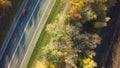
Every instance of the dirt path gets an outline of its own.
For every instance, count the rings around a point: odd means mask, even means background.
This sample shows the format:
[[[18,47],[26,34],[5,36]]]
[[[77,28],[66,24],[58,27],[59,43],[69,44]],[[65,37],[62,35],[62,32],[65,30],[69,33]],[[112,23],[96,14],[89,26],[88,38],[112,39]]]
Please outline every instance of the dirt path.
[[[116,31],[117,29],[117,36],[115,44],[113,46],[112,59],[112,66],[110,67],[115,68],[120,68],[120,15],[119,15],[118,19],[117,23],[118,22],[116,29],[117,27]]]

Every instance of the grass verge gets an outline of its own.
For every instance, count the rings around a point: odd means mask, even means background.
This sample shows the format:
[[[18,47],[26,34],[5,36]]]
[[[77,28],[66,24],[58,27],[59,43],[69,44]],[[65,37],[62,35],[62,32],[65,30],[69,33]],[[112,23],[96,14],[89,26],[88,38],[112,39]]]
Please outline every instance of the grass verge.
[[[60,11],[61,6],[59,6],[61,1],[62,0],[56,0],[56,2],[53,8],[52,9],[52,10],[49,16],[43,29],[41,34],[35,47],[29,62],[27,66],[27,68],[33,68],[35,64],[35,61],[40,59],[40,57],[41,47],[46,45],[50,40],[50,35],[45,31],[46,25],[52,22],[53,20],[54,22],[55,17]]]

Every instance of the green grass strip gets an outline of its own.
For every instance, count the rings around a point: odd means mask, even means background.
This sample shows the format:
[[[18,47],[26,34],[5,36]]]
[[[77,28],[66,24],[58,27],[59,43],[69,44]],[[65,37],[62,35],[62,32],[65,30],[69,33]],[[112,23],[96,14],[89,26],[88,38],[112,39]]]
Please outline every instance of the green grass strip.
[[[29,62],[27,68],[32,68],[33,66],[32,65],[36,64],[34,62],[39,59],[40,59],[40,57],[41,47],[46,45],[50,40],[50,35],[45,31],[46,25],[52,22],[53,20],[54,22],[55,17],[60,11],[61,5],[60,7],[61,0],[56,0],[54,7],[53,7],[51,12],[49,16],[43,29],[41,34],[35,47]]]

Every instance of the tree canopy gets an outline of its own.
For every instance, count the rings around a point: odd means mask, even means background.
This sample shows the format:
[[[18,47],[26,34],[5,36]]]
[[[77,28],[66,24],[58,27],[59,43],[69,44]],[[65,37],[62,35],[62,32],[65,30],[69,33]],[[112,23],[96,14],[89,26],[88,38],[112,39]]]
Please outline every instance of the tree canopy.
[[[62,5],[60,6],[64,6],[64,7],[59,14],[56,15],[56,17],[52,23],[48,24],[46,30],[51,36],[50,42],[45,46],[43,46],[42,51],[42,56],[47,59],[50,63],[57,64],[64,63],[67,65],[68,65],[73,68],[93,68],[97,67],[97,63],[93,59],[96,54],[94,50],[101,42],[101,38],[97,32],[98,31],[93,31],[99,28],[105,27],[107,24],[108,19],[106,17],[106,12],[107,8],[106,3],[107,0],[67,0],[67,2],[62,2]],[[92,31],[90,31],[86,29],[90,29]],[[68,6],[67,9],[66,11],[66,6]],[[63,1],[65,0],[61,0]],[[88,25],[85,25],[86,24]]]
[[[0,13],[1,15],[0,16],[4,15],[4,13],[8,8],[12,6],[11,1],[7,0],[0,0]]]

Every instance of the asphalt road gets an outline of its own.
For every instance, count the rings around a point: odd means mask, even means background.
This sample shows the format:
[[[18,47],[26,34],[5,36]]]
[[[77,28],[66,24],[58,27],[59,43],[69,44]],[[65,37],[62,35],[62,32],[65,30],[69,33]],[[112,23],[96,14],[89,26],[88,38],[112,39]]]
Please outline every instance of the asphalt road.
[[[26,16],[22,16],[20,12],[20,14],[17,19],[16,17],[15,19],[17,24],[16,24],[15,28],[14,28],[9,40],[5,42],[8,44],[5,44],[6,46],[3,52],[2,51],[2,56],[0,60],[0,68],[25,68],[28,62],[34,47],[37,41],[38,37],[41,32],[47,18],[48,17],[52,7],[54,4],[55,0],[28,0],[28,2],[26,2],[24,7],[27,8],[28,12],[27,12]]]

